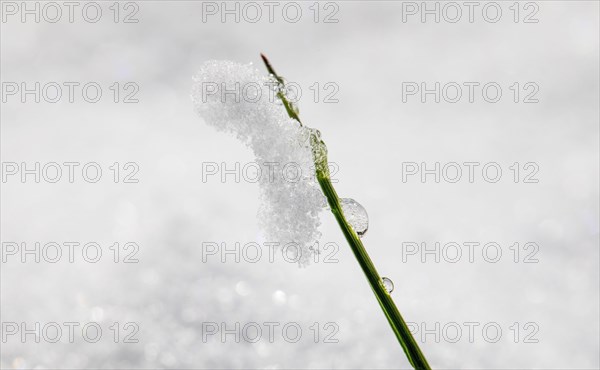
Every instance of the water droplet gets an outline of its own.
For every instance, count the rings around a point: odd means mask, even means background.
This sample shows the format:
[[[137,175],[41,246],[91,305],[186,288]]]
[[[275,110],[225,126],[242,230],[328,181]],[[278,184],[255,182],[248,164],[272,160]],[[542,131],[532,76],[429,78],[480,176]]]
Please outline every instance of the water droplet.
[[[383,285],[387,292],[391,294],[393,292],[394,288],[394,284],[392,280],[386,277],[382,277],[382,281]]]
[[[368,215],[364,207],[354,200],[350,198],[342,198],[341,201],[342,210],[346,219],[360,238],[367,232],[369,220],[368,219]]]

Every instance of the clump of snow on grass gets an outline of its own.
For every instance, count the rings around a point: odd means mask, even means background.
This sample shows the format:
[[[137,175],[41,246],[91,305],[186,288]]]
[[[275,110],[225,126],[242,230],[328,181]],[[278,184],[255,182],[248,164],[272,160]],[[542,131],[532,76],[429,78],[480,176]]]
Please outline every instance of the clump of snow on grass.
[[[245,65],[227,61],[210,61],[203,64],[193,79],[192,98],[196,111],[205,122],[218,130],[233,134],[253,151],[263,174],[260,179],[261,206],[259,210],[259,221],[269,241],[280,243],[291,256],[296,249],[299,254],[297,258],[300,265],[306,265],[312,259],[313,247],[321,235],[318,229],[320,224],[319,213],[326,202],[314,175],[314,167],[309,137],[311,129],[302,126],[296,121],[288,116],[285,109],[273,92],[273,79],[265,72],[260,72],[250,64]]]

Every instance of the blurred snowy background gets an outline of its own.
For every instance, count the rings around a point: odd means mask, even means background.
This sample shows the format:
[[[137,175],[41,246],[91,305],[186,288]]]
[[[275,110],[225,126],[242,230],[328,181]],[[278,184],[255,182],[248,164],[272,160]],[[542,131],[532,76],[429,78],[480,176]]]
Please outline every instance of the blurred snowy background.
[[[299,103],[303,122],[322,131],[332,161],[339,165],[336,187],[341,196],[355,198],[368,210],[370,228],[363,240],[381,274],[395,281],[393,296],[434,368],[508,369],[599,368],[599,147],[599,6],[597,1],[477,2],[469,22],[469,7],[457,2],[463,16],[455,22],[457,6],[427,1],[427,9],[439,9],[439,23],[416,2],[367,1],[274,3],[273,22],[269,22],[269,5],[238,3],[240,21],[223,14],[223,2],[161,1],[75,3],[71,23],[64,3],[26,2],[30,10],[39,5],[39,22],[21,8],[26,3],[2,1],[1,48],[2,263],[1,276],[1,368],[382,368],[410,367],[330,213],[322,212],[322,242],[340,246],[323,251],[322,257],[333,256],[334,263],[317,262],[302,270],[276,253],[271,261],[256,221],[258,186],[252,182],[206,174],[206,163],[225,163],[229,169],[253,161],[252,153],[231,137],[216,132],[194,115],[190,98],[191,77],[202,62],[211,59],[227,59],[261,66],[259,52],[267,53],[278,72],[301,86],[303,95]],[[472,184],[465,173],[457,183],[415,175],[402,179],[407,162],[426,163],[429,169],[452,162],[479,162]],[[437,104],[433,95],[402,96],[405,82],[463,85],[463,97],[457,104],[445,101],[455,93],[449,88]],[[436,242],[461,244],[462,257],[454,264],[455,249],[437,248],[441,260],[407,247],[408,242],[424,243],[434,251]],[[503,168],[501,180],[493,184],[481,177],[481,169],[489,161]],[[480,87],[491,81],[503,88],[498,103],[483,100]],[[97,104],[83,100],[81,87],[91,81],[103,89]],[[99,182],[92,183],[81,177],[82,166],[94,162],[103,170]],[[496,242],[503,255],[495,258],[495,247],[482,257],[482,244]],[[36,248],[34,243],[58,243],[62,256],[54,263],[56,247]],[[56,173],[51,161],[60,164],[64,174],[55,184],[48,181]],[[478,82],[472,104],[463,82]],[[79,162],[71,183],[64,162]],[[464,242],[478,242],[471,263]],[[21,88],[33,89],[40,82],[40,102]],[[260,243],[264,254],[253,264],[255,250],[250,243]],[[62,86],[62,97],[52,104],[55,84]],[[73,103],[68,100],[68,82],[75,82]],[[21,180],[21,162],[34,171]],[[537,164],[536,183],[524,182]],[[227,245],[213,255],[210,242]],[[68,242],[78,242],[70,263]],[[522,102],[535,89],[536,104]],[[520,167],[518,183],[513,182],[514,162]],[[40,162],[40,183],[35,182],[35,162]],[[331,92],[338,103],[323,101]],[[103,253],[93,264],[97,248]]]

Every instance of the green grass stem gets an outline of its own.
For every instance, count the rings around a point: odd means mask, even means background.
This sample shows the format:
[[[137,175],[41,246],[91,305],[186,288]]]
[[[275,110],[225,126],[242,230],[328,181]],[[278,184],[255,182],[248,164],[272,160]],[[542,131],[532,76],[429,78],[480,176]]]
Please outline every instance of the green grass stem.
[[[321,188],[328,201],[330,208],[368,281],[372,290],[403,350],[414,369],[421,370],[429,370],[430,366],[407,326],[388,291],[384,287],[383,282],[367,252],[361,240],[344,216],[339,198],[332,184],[328,169],[327,152],[325,144],[314,132],[311,137],[311,141],[315,161],[316,175]],[[286,109],[289,116],[302,124],[296,111],[283,93],[277,93]],[[285,82],[274,70],[267,58],[261,54],[263,60],[269,73],[283,86]]]

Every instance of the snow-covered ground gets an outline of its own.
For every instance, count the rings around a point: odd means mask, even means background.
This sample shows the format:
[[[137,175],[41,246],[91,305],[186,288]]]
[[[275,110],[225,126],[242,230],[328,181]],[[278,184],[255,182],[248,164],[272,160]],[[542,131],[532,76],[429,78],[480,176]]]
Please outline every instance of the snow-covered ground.
[[[439,3],[440,23],[423,11],[421,2],[361,1],[239,4],[239,23],[229,14],[222,23],[223,3],[183,1],[96,2],[103,14],[92,24],[96,8],[77,3],[70,23],[68,7],[58,1],[63,16],[53,24],[56,8],[40,2],[40,22],[30,15],[22,22],[21,2],[2,2],[1,71],[3,98],[1,117],[2,171],[1,368],[196,368],[405,368],[409,366],[332,215],[323,211],[319,259],[304,269],[272,249],[258,227],[259,187],[243,169],[252,169],[253,153],[234,138],[215,131],[195,115],[190,98],[191,78],[204,61],[221,58],[263,67],[258,53],[268,54],[276,70],[301,88],[300,112],[303,122],[323,133],[340,196],[357,199],[369,212],[370,227],[363,240],[380,273],[394,281],[393,297],[434,368],[599,368],[599,68],[599,5],[593,1],[475,2],[475,7]],[[86,102],[80,89],[88,83],[87,100],[94,100],[93,88],[100,86],[102,95],[97,103]],[[432,172],[421,182],[421,162],[430,170],[439,162],[439,183]],[[22,183],[22,161],[31,170],[40,162],[40,182],[31,171]],[[440,82],[440,103],[432,93],[421,97],[421,88],[433,89]],[[40,102],[21,88],[32,88],[40,82]],[[72,183],[65,162],[75,162]],[[53,104],[57,84],[64,95]],[[498,166],[503,171],[497,183],[492,181]],[[63,176],[52,184],[57,165]],[[232,171],[221,182],[223,165]],[[97,167],[103,171],[98,181],[92,182]],[[473,182],[469,181],[468,166],[474,166]],[[69,85],[74,87],[73,102],[68,99]],[[463,176],[454,182],[457,166]]]

